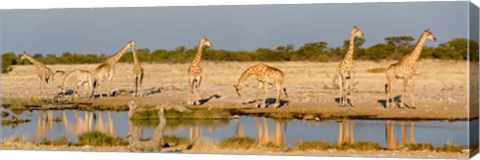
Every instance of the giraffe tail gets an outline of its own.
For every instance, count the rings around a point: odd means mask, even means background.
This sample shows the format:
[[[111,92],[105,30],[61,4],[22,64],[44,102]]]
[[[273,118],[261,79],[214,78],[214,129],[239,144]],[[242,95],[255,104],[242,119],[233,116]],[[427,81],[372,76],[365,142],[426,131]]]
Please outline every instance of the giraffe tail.
[[[66,72],[62,70],[58,70],[53,74],[57,74],[64,75]]]
[[[94,79],[93,82],[93,88],[96,88],[98,84],[96,83],[98,83],[96,79]]]
[[[388,84],[385,84],[385,94],[388,94]]]
[[[288,99],[288,96],[286,88],[283,88],[283,91],[287,99]]]

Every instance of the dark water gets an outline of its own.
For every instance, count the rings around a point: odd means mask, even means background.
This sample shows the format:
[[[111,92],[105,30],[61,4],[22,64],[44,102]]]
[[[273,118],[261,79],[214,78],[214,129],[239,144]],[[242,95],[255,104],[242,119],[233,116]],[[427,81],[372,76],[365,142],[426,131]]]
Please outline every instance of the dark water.
[[[468,121],[447,122],[439,121],[418,121],[414,122],[404,121],[360,120],[352,120],[338,121],[332,120],[319,122],[296,120],[276,120],[260,117],[243,116],[236,120],[167,120],[165,135],[173,135],[190,138],[198,137],[204,140],[214,142],[234,136],[241,135],[251,137],[262,143],[270,142],[290,146],[297,140],[322,140],[336,143],[341,142],[374,141],[385,147],[407,143],[431,143],[435,146],[444,145],[448,140],[452,144],[468,144]],[[28,140],[40,141],[45,138],[50,139],[56,139],[60,137],[66,137],[73,142],[77,142],[77,135],[83,132],[91,130],[97,130],[112,135],[123,137],[128,133],[129,129],[127,112],[90,112],[66,110],[64,111],[38,111],[17,113],[19,118],[32,120],[31,122],[12,126],[1,126],[0,138],[2,139],[14,136],[22,136]],[[158,122],[146,121],[134,121],[133,125],[144,129],[142,137],[151,137]],[[57,117],[63,121],[59,122],[52,121]]]

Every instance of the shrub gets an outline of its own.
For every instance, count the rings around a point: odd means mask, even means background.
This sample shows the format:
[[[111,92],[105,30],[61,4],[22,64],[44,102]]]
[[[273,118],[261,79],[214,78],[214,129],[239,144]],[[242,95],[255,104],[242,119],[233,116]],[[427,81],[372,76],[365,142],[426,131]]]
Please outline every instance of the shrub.
[[[16,56],[13,52],[9,52],[9,53],[2,54],[2,63],[1,61],[2,67],[2,72],[0,73],[7,73],[13,71],[12,65],[15,65],[16,63]]]
[[[50,140],[45,138],[38,144],[45,145],[49,145],[58,146],[67,145],[67,146],[71,144],[67,138],[65,137],[61,137],[55,140]]]
[[[443,152],[462,152],[463,149],[467,147],[459,145],[454,145],[446,144],[445,145],[437,147],[436,150],[436,151]]]
[[[230,138],[223,140],[219,143],[219,147],[221,148],[225,148],[242,149],[246,149],[254,147],[256,144],[254,139],[249,137],[230,137]]]
[[[110,136],[98,131],[91,131],[80,134],[78,137],[78,144],[81,145],[103,146],[113,146],[126,145],[129,144],[121,139],[123,138],[118,137],[114,137]]]
[[[303,151],[312,149],[315,150],[325,150],[335,148],[336,146],[335,144],[318,140],[314,141],[310,141],[312,142],[306,141],[298,141],[294,142],[294,144],[293,148],[299,150]]]
[[[174,135],[170,135],[172,136],[165,136],[163,137],[164,143],[168,143],[170,145],[175,146],[182,145],[186,145],[190,143],[190,140],[186,139],[188,138],[182,137],[178,137]]]
[[[386,68],[370,68],[372,69],[368,69],[367,72],[374,73],[384,73],[386,70]]]
[[[408,149],[413,151],[418,150],[427,150],[432,151],[434,150],[434,146],[432,144],[428,143],[419,143],[415,144],[407,144],[406,146]]]

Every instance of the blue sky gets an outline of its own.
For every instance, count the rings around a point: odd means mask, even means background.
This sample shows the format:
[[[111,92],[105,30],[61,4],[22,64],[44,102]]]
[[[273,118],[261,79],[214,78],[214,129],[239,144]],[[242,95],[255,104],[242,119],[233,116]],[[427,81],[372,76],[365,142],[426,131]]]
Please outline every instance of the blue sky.
[[[2,39],[1,40],[2,52],[13,51],[17,53],[24,51],[31,53],[47,53],[60,54],[65,51],[84,53],[101,53],[110,54],[115,52],[124,45],[127,41],[132,39],[137,41],[137,48],[161,49],[171,49],[183,45],[190,47],[196,46],[202,35],[206,35],[213,43],[215,49],[242,50],[252,50],[262,47],[270,48],[279,45],[294,44],[296,48],[308,42],[325,41],[332,47],[341,46],[348,37],[353,25],[358,25],[365,34],[366,41],[364,48],[379,43],[383,43],[386,36],[407,35],[417,38],[425,28],[430,28],[437,37],[437,42],[427,42],[427,45],[434,46],[457,37],[467,38],[468,12],[468,2],[455,2],[357,3],[345,4],[277,5],[235,6],[164,7],[128,8],[61,9],[37,10],[0,10]]]

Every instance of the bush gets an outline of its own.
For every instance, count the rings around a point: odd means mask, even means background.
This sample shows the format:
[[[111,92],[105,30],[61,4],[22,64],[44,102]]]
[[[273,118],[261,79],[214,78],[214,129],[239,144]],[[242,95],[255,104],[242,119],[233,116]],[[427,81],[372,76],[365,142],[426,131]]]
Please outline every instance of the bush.
[[[254,139],[249,137],[230,137],[230,138],[223,140],[219,143],[219,147],[222,148],[243,149],[248,149],[254,147],[256,144]]]
[[[407,144],[406,147],[410,150],[414,151],[419,150],[426,150],[433,151],[434,149],[433,145],[429,143],[418,143],[416,144]]]
[[[16,58],[17,60],[15,53],[11,52],[6,53],[2,54],[2,72],[0,73],[8,73],[12,71],[13,71],[13,69],[12,65],[15,65],[16,63]]]
[[[70,143],[66,137],[59,137],[61,138],[54,140],[50,140],[45,138],[39,143],[42,145],[50,145],[57,146],[68,145],[66,146],[70,145]]]
[[[129,144],[121,139],[123,138],[118,137],[114,137],[110,136],[98,131],[91,131],[80,134],[78,137],[78,144],[81,145],[103,146],[113,146],[126,145]]]
[[[385,73],[386,69],[387,68],[370,68],[372,69],[368,69],[367,72],[374,73]]]
[[[228,111],[221,109],[214,109],[214,108],[209,110],[205,108],[200,108],[202,109],[194,109],[190,111],[185,111],[181,112],[174,109],[169,109],[165,110],[164,114],[166,119],[230,119],[230,114]],[[133,114],[130,118],[130,119],[135,120],[137,120],[158,119],[158,109],[154,109],[151,107],[147,107],[144,110],[133,113]]]
[[[296,50],[292,44],[277,46],[274,48],[261,48],[251,51],[231,51],[222,49],[208,48],[204,48],[203,59],[213,61],[311,61],[318,61],[325,62],[341,60],[347,52],[345,46],[341,47],[329,47],[327,42],[322,41],[305,43]],[[386,43],[378,43],[366,48],[360,48],[365,40],[356,41],[355,47],[354,58],[366,60],[383,60],[388,59],[399,60],[406,54],[410,53],[413,49],[412,38],[408,36],[398,36],[396,37],[386,37]],[[466,60],[468,57],[468,50],[470,49],[470,55],[471,59],[478,59],[478,42],[462,38],[456,38],[435,47],[425,47],[421,55],[422,58],[448,59],[457,60]],[[153,51],[143,48],[136,49],[138,60],[142,62],[153,63],[186,63],[191,61],[196,54],[197,46],[189,48],[184,46],[180,46],[172,50],[158,49]],[[44,56],[38,53],[32,56],[44,64],[85,64],[98,63],[105,59],[105,55],[75,53],[65,52],[58,56],[51,54]],[[19,62],[15,53],[10,52],[2,55],[2,73],[7,73],[13,70],[12,65],[28,63],[25,61]],[[119,61],[133,63],[133,57],[131,52],[127,52]],[[344,45],[348,45],[348,41],[344,41]],[[470,43],[470,48],[467,47]]]
[[[459,145],[454,145],[446,144],[445,145],[437,147],[436,150],[436,151],[443,152],[463,152],[461,151],[467,147]]]
[[[178,137],[174,135],[170,136],[164,136],[163,141],[164,139],[164,143],[168,143],[170,145],[175,146],[182,145],[186,145],[190,143],[190,140],[186,139],[188,138],[182,137]]]
[[[298,141],[294,142],[294,144],[293,148],[299,150],[304,151],[313,149],[314,150],[325,150],[329,149],[336,148],[336,145],[332,143],[322,141],[318,140],[314,141],[310,141],[312,142],[304,141]]]

